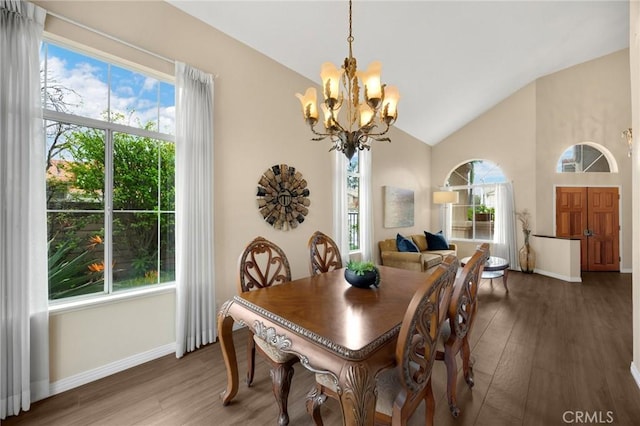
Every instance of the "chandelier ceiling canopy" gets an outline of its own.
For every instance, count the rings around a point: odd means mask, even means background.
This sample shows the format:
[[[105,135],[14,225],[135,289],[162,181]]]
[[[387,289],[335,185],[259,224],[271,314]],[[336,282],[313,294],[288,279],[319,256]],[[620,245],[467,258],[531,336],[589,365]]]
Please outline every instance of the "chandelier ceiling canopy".
[[[321,67],[322,91],[324,99],[322,103],[324,131],[317,131],[315,127],[318,120],[317,91],[315,87],[308,88],[304,94],[296,94],[302,104],[303,116],[315,136],[312,140],[322,140],[329,138],[333,145],[330,151],[335,150],[343,152],[350,160],[357,150],[370,149],[372,140],[390,142],[389,138],[384,136],[397,119],[397,105],[400,96],[397,87],[382,85],[380,76],[382,64],[378,61],[372,62],[366,71],[358,71],[356,61],[352,53],[352,44],[354,40],[352,33],[352,1],[349,0],[349,33],[347,38],[349,49],[348,55],[340,69],[330,62],[323,63]],[[360,91],[362,87],[362,98]]]

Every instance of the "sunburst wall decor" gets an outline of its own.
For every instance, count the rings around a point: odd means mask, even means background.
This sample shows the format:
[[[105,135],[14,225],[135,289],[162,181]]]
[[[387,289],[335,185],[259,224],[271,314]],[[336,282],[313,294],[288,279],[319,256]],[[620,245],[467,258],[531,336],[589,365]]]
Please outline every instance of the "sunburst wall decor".
[[[294,229],[305,220],[310,202],[308,198],[310,192],[307,187],[307,183],[300,172],[293,167],[285,164],[273,166],[265,171],[261,177],[257,189],[258,208],[264,220],[275,228],[285,230]]]

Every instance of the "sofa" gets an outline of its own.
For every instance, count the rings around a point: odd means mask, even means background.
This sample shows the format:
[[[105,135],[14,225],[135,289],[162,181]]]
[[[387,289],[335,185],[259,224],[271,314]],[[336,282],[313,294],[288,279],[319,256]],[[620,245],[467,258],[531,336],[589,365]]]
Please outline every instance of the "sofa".
[[[398,251],[397,238],[386,239],[378,242],[382,265],[399,268],[424,272],[440,264],[447,255],[452,254],[457,255],[457,248],[455,244],[449,243],[449,249],[445,250],[429,250],[427,239],[425,234],[406,235],[406,239],[411,239],[420,252],[414,252]]]

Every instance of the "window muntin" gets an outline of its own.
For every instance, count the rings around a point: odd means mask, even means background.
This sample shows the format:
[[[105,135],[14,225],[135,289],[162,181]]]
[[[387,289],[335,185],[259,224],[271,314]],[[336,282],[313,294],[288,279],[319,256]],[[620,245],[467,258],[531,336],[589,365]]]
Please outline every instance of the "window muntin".
[[[45,43],[41,55],[47,157],[47,203],[50,300],[90,294],[101,294],[175,280],[175,241],[174,234],[175,212],[175,145],[173,140],[175,117],[175,90],[173,84],[49,43]]]
[[[558,162],[556,171],[560,173],[578,173],[601,172],[608,173],[612,171],[608,160],[605,154],[595,146],[588,144],[576,144],[564,151]]]
[[[347,166],[347,181],[348,213],[349,245],[350,251],[357,251],[361,248],[360,233],[360,191],[361,185],[360,176],[360,151],[357,151],[350,160]]]
[[[489,241],[493,240],[495,232],[496,185],[507,181],[498,165],[487,160],[474,160],[463,164],[450,173],[446,183],[448,189],[459,192],[459,203],[451,205],[451,239],[458,240],[470,240]]]

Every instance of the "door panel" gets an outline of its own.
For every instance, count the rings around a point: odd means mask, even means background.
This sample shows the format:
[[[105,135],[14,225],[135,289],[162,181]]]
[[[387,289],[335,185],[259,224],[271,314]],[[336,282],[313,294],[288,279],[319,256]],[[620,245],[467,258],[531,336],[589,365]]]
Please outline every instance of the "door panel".
[[[556,237],[577,238],[581,240],[581,269],[585,271],[619,271],[619,201],[618,188],[582,187],[556,187]]]
[[[618,207],[619,203],[618,188],[588,188],[588,222],[591,233],[588,239],[588,270],[593,271],[612,271],[619,270],[619,218]]]
[[[573,238],[580,239],[581,251],[581,270],[587,270],[588,266],[588,255],[587,238],[584,232],[587,228],[587,189],[583,187],[556,187],[556,236],[566,238]]]

